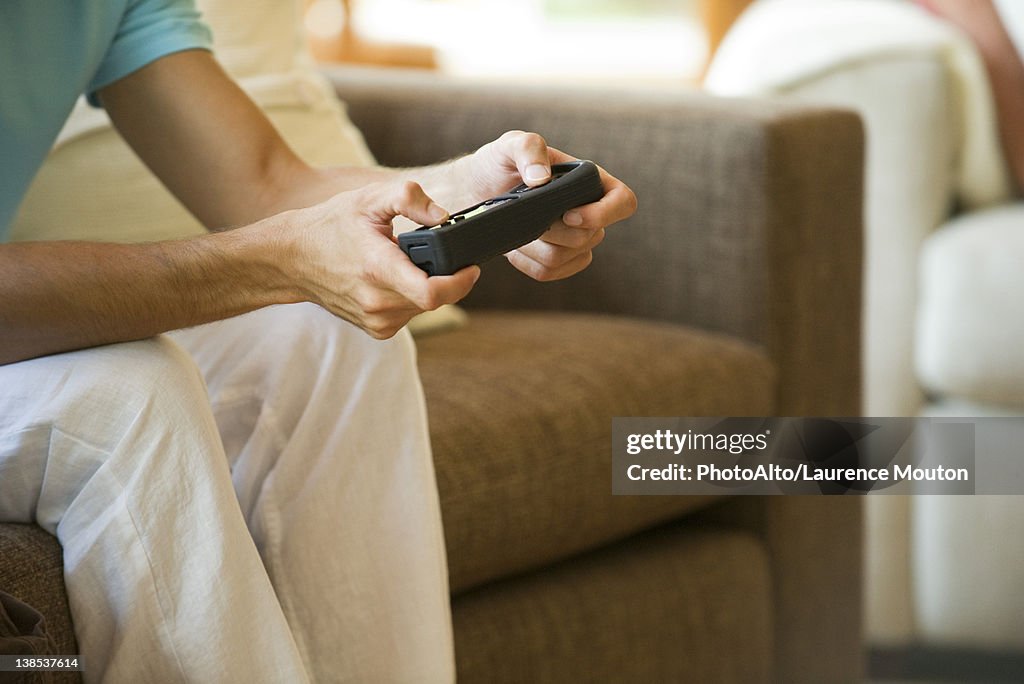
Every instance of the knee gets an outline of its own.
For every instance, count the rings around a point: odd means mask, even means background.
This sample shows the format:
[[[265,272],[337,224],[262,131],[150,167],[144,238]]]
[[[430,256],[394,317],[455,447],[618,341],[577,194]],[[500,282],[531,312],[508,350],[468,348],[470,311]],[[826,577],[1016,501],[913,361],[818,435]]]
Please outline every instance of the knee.
[[[274,320],[267,325],[275,331],[271,352],[278,366],[294,372],[298,369],[316,369],[322,378],[329,368],[344,370],[349,367],[369,371],[383,366],[398,374],[415,374],[416,362],[415,345],[407,329],[403,329],[390,339],[378,341],[351,324],[312,304],[278,307],[272,313]]]
[[[70,400],[79,405],[78,410],[62,411],[66,415],[88,415],[89,407],[96,409],[97,417],[116,432],[122,432],[143,418],[178,429],[189,429],[198,420],[202,421],[205,413],[209,413],[207,393],[201,373],[192,358],[174,342],[162,336],[153,339],[113,345],[71,354],[73,386],[79,390]]]
[[[221,449],[201,374],[189,356],[170,340],[162,338],[107,346],[44,358],[31,372],[36,379],[50,378],[37,387],[39,402],[23,410],[26,425],[33,426],[24,433],[37,441],[21,445],[22,456],[46,464],[46,477],[40,477],[36,521],[54,533],[71,504],[84,511],[103,507],[125,484],[144,472],[178,473],[210,467]],[[150,481],[174,482],[174,477],[159,476]],[[86,497],[79,496],[87,490],[94,493]]]

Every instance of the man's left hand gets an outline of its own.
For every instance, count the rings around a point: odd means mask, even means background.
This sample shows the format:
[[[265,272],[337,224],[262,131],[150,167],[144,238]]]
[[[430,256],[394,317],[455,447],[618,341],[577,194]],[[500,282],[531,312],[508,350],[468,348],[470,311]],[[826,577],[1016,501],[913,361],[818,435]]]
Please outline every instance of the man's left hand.
[[[604,193],[600,200],[568,211],[538,239],[506,255],[510,263],[520,271],[539,281],[551,281],[568,277],[585,269],[593,259],[592,251],[604,238],[607,227],[632,215],[638,206],[636,196],[625,184],[599,167]],[[548,145],[539,134],[519,131],[511,131],[455,163],[471,190],[475,203],[502,193],[523,182],[531,186],[543,185],[550,180],[552,164],[571,161],[575,158]]]

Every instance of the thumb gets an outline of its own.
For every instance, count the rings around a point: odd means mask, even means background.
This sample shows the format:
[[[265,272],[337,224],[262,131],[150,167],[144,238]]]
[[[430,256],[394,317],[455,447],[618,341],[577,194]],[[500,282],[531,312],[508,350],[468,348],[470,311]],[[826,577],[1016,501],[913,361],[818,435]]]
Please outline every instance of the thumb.
[[[520,131],[510,131],[502,136],[499,140],[503,153],[514,162],[517,169],[524,182],[530,186],[542,185],[550,180],[551,174],[551,167],[547,143],[540,134]]]
[[[381,223],[390,224],[391,220],[398,216],[403,216],[424,225],[436,225],[447,219],[450,214],[432,200],[418,183],[411,181],[404,181],[385,185],[369,206],[365,210]]]

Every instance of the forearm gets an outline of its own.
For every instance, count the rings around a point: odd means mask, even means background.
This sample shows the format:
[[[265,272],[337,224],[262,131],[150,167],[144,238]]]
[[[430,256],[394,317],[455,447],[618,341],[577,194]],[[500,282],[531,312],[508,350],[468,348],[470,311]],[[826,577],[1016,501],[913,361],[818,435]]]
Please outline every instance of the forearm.
[[[417,181],[446,208],[461,208],[466,195],[458,190],[461,184],[451,179],[452,163],[417,169],[396,170],[379,167],[342,167],[322,170],[308,166],[288,146],[269,121],[238,86],[230,80],[208,52],[194,50],[171,54],[104,88],[98,95],[123,137],[170,190],[211,231],[246,225],[286,210],[309,207],[342,192],[354,190],[374,182],[404,179]]]
[[[232,231],[179,241],[130,245],[77,242],[43,242],[0,245],[0,364],[91,346],[145,338],[166,331],[218,320],[272,304],[298,301],[282,265],[288,262],[285,243],[274,238],[275,227],[271,221]]]

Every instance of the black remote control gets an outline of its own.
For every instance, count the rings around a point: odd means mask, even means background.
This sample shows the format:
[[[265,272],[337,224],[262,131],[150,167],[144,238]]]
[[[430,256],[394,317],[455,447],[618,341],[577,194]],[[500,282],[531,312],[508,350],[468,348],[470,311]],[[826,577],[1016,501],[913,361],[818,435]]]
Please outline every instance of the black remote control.
[[[599,200],[603,195],[603,189],[596,164],[586,160],[552,165],[551,181],[541,186],[532,187],[522,184],[503,194],[451,215],[447,221],[437,226],[426,226],[398,235],[398,244],[414,263],[430,275],[449,275],[469,265],[480,264],[491,258],[518,248],[540,237],[558,217],[570,209]]]

